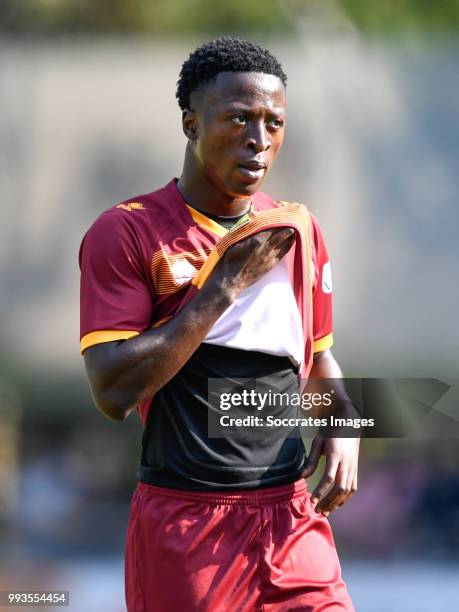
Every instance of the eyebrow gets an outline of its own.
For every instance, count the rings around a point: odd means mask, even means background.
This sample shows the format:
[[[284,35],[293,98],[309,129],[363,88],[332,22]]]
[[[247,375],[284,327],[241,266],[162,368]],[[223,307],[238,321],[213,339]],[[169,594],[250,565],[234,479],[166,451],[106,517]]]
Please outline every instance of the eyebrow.
[[[223,109],[222,112],[224,114],[229,114],[239,112],[251,115],[258,114],[253,108],[239,103],[240,104],[233,104]],[[281,108],[274,108],[267,111],[274,116],[281,116],[285,114],[285,109]]]

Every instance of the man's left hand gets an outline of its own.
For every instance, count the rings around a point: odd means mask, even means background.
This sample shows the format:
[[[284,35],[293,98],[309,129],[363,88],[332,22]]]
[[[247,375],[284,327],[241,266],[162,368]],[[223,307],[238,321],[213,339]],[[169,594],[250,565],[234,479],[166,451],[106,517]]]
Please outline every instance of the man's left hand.
[[[307,478],[315,472],[321,455],[325,455],[326,459],[325,470],[323,476],[311,495],[311,501],[315,506],[315,510],[326,516],[348,501],[357,490],[358,466],[358,461],[360,438],[326,438],[318,434],[313,440],[308,459],[308,468],[303,472],[302,477]]]

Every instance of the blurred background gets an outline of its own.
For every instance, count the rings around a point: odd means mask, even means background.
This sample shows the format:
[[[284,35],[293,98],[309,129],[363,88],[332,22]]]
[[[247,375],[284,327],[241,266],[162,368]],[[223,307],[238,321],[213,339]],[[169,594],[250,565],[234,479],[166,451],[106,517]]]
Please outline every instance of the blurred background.
[[[444,380],[457,375],[459,349],[457,260],[459,125],[459,1],[269,0],[131,0],[0,0],[0,192],[2,217],[0,235],[0,590],[69,589],[72,611],[115,612],[124,611],[123,550],[129,505],[140,450],[141,428],[136,414],[121,424],[104,418],[92,404],[79,351],[79,276],[77,254],[82,235],[101,211],[124,199],[154,190],[180,174],[185,143],[174,93],[181,63],[196,46],[223,32],[248,37],[269,47],[278,55],[288,76],[288,127],[283,151],[263,189],[276,198],[305,202],[318,217],[327,240],[333,266],[335,301],[335,353],[348,377],[434,377]],[[458,611],[459,533],[459,446],[456,438],[444,439],[366,439],[362,444],[359,490],[350,503],[331,517],[344,575],[358,612]]]

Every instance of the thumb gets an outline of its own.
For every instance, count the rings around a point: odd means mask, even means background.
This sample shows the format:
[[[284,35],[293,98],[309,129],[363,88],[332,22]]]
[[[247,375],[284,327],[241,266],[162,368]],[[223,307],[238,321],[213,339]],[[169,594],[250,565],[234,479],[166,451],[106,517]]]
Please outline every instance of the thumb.
[[[307,457],[308,466],[302,474],[302,478],[307,478],[314,473],[317,467],[320,457],[322,453],[324,441],[320,435],[317,435],[313,440],[311,446],[310,452],[308,458]]]

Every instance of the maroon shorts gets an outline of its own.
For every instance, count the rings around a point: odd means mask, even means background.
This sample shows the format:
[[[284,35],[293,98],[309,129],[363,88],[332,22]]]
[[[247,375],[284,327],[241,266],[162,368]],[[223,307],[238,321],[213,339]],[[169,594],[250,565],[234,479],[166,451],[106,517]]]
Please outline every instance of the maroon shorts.
[[[167,489],[139,483],[132,499],[126,543],[125,584],[128,612],[149,612],[288,611],[332,612],[355,611],[341,576],[340,566],[328,520],[314,511],[304,479],[293,484],[272,488],[231,492],[192,492]]]

